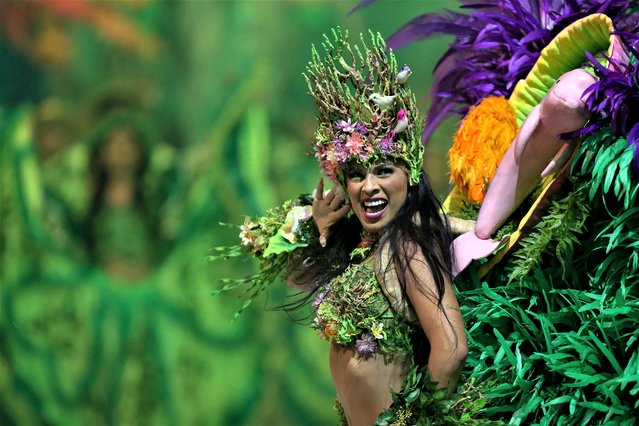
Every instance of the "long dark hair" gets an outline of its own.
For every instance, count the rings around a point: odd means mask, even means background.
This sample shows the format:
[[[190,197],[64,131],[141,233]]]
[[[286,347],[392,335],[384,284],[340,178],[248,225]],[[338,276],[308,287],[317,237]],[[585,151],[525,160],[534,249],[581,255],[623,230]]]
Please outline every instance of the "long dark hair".
[[[447,220],[441,213],[441,204],[433,192],[427,174],[422,170],[419,183],[408,187],[406,200],[381,236],[378,245],[390,244],[391,256],[388,265],[382,265],[383,269],[397,267],[399,281],[405,292],[406,286],[406,278],[410,275],[418,285],[423,294],[434,299],[440,307],[443,298],[446,282],[452,279],[452,259],[451,248],[452,236]],[[325,249],[316,244],[308,248],[293,266],[293,270],[302,271],[296,275],[295,283],[311,291],[295,302],[282,306],[286,310],[300,308],[313,297],[319,286],[328,282],[343,272],[351,261],[350,253],[360,242],[362,227],[356,216],[352,215],[339,220],[330,230],[330,236]],[[413,270],[410,265],[417,254],[420,250],[427,265],[432,272],[437,291],[434,295],[427,289],[422,280]]]
[[[452,281],[452,255],[451,250],[452,236],[447,219],[441,213],[441,204],[433,192],[427,174],[422,170],[419,183],[408,187],[406,200],[383,234],[380,239],[380,245],[389,244],[391,249],[391,260],[388,265],[381,265],[386,268],[397,267],[399,281],[405,291],[407,276],[411,276],[425,295],[432,297],[440,306],[444,294],[446,281]],[[438,292],[434,295],[426,289],[421,278],[415,274],[410,264],[420,250],[433,277]]]

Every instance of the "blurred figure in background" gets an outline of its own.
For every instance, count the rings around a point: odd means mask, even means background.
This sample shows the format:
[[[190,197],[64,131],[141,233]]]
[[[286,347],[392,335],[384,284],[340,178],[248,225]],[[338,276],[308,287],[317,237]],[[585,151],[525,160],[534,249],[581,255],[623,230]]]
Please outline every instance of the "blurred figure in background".
[[[89,181],[90,200],[86,215],[85,227],[88,256],[94,263],[116,278],[127,280],[137,280],[142,279],[149,274],[157,260],[158,232],[157,208],[151,207],[155,197],[148,193],[145,184],[145,178],[149,169],[151,139],[139,121],[131,114],[115,113],[102,124],[91,142],[88,173]]]

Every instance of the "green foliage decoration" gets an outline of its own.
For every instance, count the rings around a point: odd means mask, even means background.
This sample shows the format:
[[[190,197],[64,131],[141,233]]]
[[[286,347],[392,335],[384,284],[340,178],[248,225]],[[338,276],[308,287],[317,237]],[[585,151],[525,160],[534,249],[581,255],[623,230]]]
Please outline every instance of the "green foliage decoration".
[[[480,411],[485,418],[501,419],[513,424],[564,425],[635,425],[639,419],[639,269],[639,185],[631,173],[632,150],[625,139],[613,136],[607,128],[585,138],[574,157],[567,192],[552,198],[546,214],[530,231],[519,248],[480,280],[472,269],[459,276],[460,300],[469,333],[469,354],[465,377],[474,379],[483,388],[487,403]]]
[[[584,231],[584,226],[589,214],[589,205],[587,201],[587,192],[590,184],[582,184],[564,198],[556,200],[549,208],[547,213],[535,226],[536,232],[522,239],[521,248],[514,253],[515,258],[513,271],[509,278],[510,282],[522,281],[535,267],[539,266],[543,253],[555,254],[562,267],[564,274],[569,273],[573,270],[571,262],[575,244],[579,244],[579,237]]]
[[[302,255],[302,249],[310,244],[317,244],[319,234],[311,218],[310,210],[312,201],[310,196],[303,195],[296,199],[286,201],[282,205],[268,210],[264,216],[252,218],[246,218],[244,223],[240,228],[240,236],[241,243],[232,246],[216,247],[212,249],[213,254],[209,257],[209,261],[224,260],[240,256],[257,259],[259,263],[259,272],[238,278],[224,278],[219,281],[225,285],[211,293],[214,296],[242,286],[245,290],[241,295],[243,302],[239,310],[235,313],[234,318],[238,317],[252,302],[258,295],[266,290],[275,282],[279,282],[285,279],[285,274],[290,268],[294,261]]]
[[[466,425],[471,426],[499,426],[505,424],[500,421],[476,418],[480,410],[488,400],[482,396],[481,389],[477,388],[474,381],[470,381],[463,384],[459,393],[449,397],[446,389],[438,388],[437,383],[431,380],[427,368],[415,366],[407,373],[402,390],[398,392],[392,391],[392,397],[393,401],[391,407],[379,415],[375,424],[379,426],[386,426],[390,424],[401,426],[411,425],[426,426],[436,425],[445,426]]]

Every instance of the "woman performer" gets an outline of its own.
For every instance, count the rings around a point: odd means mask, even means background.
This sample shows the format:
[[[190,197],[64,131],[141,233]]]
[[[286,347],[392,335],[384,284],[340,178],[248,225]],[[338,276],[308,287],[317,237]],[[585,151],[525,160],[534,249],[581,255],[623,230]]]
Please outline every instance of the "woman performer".
[[[422,165],[421,123],[414,96],[405,84],[410,70],[406,67],[399,71],[392,52],[388,52],[381,36],[372,36],[372,46],[350,46],[339,28],[323,43],[327,54],[323,60],[314,48],[306,77],[309,89],[319,108],[319,123],[314,150],[324,174],[337,185],[325,193],[321,179],[313,196],[290,201],[256,221],[246,219],[241,234],[243,249],[261,260],[261,272],[250,279],[254,296],[283,272],[292,286],[307,292],[302,300],[288,307],[297,307],[312,301],[315,316],[311,326],[331,343],[330,368],[345,419],[350,425],[368,425],[401,419],[415,424],[422,411],[422,398],[401,398],[401,392],[409,381],[430,385],[424,369],[444,394],[454,392],[467,349],[465,331],[458,303],[451,285],[451,233]],[[239,250],[218,249],[224,258]],[[223,290],[248,282],[240,279],[236,284],[226,286]]]
[[[294,286],[313,290],[316,315],[314,325],[331,342],[330,366],[337,393],[347,421],[352,425],[372,425],[380,414],[392,404],[391,390],[400,391],[407,371],[413,367],[426,365],[431,379],[450,392],[454,391],[466,353],[467,346],[463,321],[451,283],[450,232],[422,166],[423,151],[419,118],[412,93],[404,86],[405,80],[397,74],[393,53],[387,53],[381,38],[373,38],[373,49],[367,55],[368,65],[373,72],[364,77],[358,70],[354,54],[352,66],[338,59],[344,53],[353,51],[337,31],[334,43],[326,43],[328,54],[324,63],[315,55],[307,76],[310,92],[316,99],[320,114],[315,151],[321,166],[328,177],[342,185],[348,200],[346,204],[337,186],[325,194],[321,178],[313,196],[312,215],[320,235],[320,246],[314,252],[307,250],[304,258],[291,271],[288,281]],[[344,82],[351,82],[354,91],[345,87]]]

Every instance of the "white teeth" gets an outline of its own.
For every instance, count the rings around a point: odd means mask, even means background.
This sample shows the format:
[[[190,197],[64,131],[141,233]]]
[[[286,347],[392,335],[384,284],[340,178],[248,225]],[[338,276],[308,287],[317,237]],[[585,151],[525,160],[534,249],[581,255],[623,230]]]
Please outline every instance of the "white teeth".
[[[383,200],[376,200],[374,201],[367,201],[363,203],[365,207],[373,207],[380,206],[385,204],[387,203]]]

